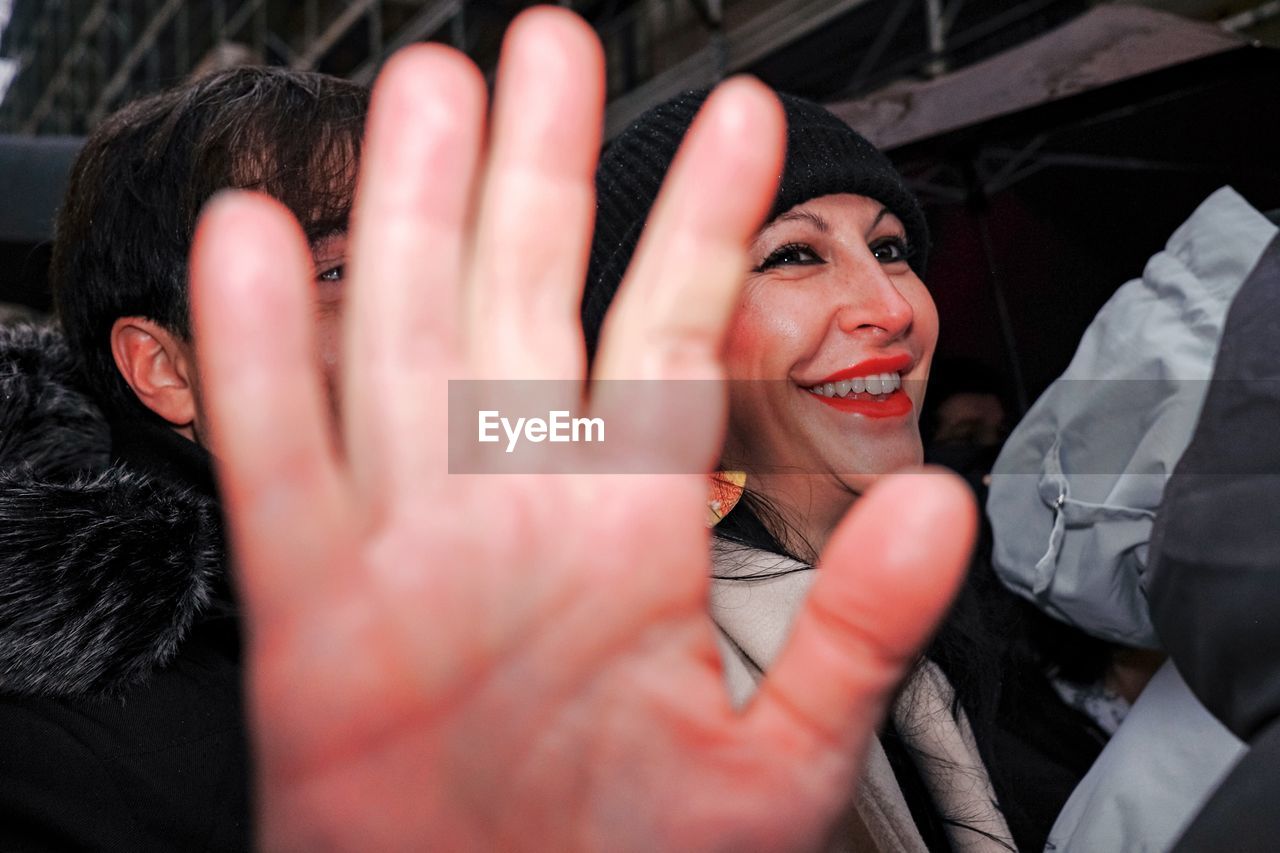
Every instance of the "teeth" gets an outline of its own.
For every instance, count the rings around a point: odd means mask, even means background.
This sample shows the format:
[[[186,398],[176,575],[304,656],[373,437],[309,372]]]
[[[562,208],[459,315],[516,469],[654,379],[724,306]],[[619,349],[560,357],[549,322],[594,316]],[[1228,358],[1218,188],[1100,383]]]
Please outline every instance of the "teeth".
[[[879,395],[891,393],[901,387],[901,377],[897,372],[876,374],[833,383],[827,383],[816,385],[809,389],[813,393],[826,397],[845,397],[851,394],[858,394],[865,393],[873,395]]]

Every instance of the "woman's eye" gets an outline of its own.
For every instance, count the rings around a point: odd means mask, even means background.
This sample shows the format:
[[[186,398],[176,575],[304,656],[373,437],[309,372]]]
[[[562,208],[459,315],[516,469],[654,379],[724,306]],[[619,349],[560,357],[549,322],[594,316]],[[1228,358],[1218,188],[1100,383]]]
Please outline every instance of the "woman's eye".
[[[317,281],[335,282],[339,282],[343,280],[345,276],[345,265],[339,265],[327,269],[319,273],[316,277]]]
[[[879,262],[887,264],[907,260],[910,256],[910,250],[904,239],[899,237],[889,237],[875,242],[871,247],[873,255]]]
[[[759,272],[769,269],[782,266],[809,265],[823,263],[823,259],[809,246],[801,244],[787,244],[776,249],[768,255],[755,271]]]

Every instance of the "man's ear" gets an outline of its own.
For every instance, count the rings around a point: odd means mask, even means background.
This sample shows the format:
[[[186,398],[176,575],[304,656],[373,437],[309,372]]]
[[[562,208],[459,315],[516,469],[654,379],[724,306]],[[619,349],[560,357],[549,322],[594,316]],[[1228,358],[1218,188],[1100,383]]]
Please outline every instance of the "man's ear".
[[[177,429],[192,431],[197,416],[196,373],[192,347],[177,335],[151,320],[137,316],[117,318],[111,329],[111,349],[117,368],[142,404]]]

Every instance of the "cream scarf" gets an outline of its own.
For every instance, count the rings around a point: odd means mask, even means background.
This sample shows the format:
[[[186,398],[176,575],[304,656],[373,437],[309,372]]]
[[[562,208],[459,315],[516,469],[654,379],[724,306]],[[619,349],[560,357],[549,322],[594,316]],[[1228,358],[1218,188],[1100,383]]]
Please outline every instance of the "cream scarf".
[[[895,727],[911,748],[920,774],[942,814],[958,817],[966,826],[946,825],[949,840],[956,853],[1004,853],[1015,848],[966,718],[951,715],[952,687],[936,665],[925,661],[915,669],[892,710]],[[749,699],[763,673],[779,653],[814,578],[814,571],[788,558],[714,541],[714,574],[733,580],[714,579],[711,586],[710,613],[718,628],[726,681],[733,701],[740,706]],[[870,853],[928,853],[879,741],[873,738],[854,806],[855,817],[836,849]],[[789,573],[762,580],[738,579],[781,571]]]

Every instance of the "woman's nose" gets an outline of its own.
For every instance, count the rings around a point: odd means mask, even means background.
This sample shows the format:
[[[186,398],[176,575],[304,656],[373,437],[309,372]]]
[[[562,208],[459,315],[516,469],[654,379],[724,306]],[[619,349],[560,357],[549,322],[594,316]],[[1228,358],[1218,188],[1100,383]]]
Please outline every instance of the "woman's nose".
[[[851,275],[843,291],[844,295],[837,317],[838,328],[847,333],[871,333],[882,334],[891,339],[903,336],[911,326],[914,318],[913,307],[898,288],[894,280],[877,261],[873,264],[863,265]]]

